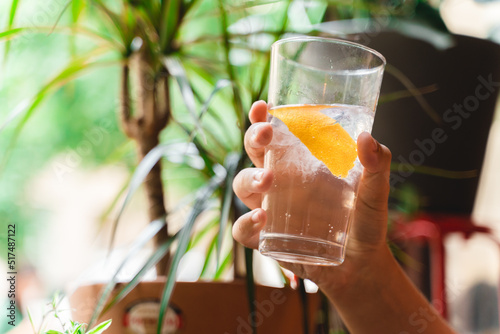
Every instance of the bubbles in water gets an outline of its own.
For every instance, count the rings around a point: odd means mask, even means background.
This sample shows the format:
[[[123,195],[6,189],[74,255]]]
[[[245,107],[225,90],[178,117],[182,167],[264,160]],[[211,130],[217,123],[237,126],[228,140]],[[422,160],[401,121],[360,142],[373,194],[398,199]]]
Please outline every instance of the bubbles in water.
[[[345,238],[345,233],[340,231],[336,233],[335,237],[335,241],[338,243],[343,243]]]
[[[347,208],[353,208],[354,206],[355,198],[355,194],[353,190],[349,188],[345,189],[344,188],[343,195],[343,206]]]

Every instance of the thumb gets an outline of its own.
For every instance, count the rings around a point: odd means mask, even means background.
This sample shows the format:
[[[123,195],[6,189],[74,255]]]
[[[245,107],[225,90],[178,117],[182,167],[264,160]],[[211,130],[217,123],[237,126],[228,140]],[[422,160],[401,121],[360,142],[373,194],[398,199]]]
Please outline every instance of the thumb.
[[[364,132],[358,138],[358,154],[360,161],[364,167],[364,171],[360,183],[355,215],[355,222],[353,226],[352,237],[359,240],[368,246],[370,244],[374,246],[381,243],[385,243],[387,223],[388,207],[388,199],[390,188],[389,180],[390,174],[391,153],[389,149],[379,143],[368,133]]]

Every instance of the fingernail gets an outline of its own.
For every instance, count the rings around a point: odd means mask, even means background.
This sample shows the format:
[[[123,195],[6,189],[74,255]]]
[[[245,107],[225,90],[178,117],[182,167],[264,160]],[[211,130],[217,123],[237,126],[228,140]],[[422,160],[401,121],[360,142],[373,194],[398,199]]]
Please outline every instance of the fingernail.
[[[254,175],[253,177],[255,181],[260,183],[263,177],[264,171],[257,171]]]
[[[253,213],[251,218],[253,223],[259,223],[260,221],[260,210],[256,209],[254,213]]]

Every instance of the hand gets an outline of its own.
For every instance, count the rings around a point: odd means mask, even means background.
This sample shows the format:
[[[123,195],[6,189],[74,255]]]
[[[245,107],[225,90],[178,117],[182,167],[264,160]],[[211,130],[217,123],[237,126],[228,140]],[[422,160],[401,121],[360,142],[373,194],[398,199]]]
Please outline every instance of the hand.
[[[362,133],[357,140],[358,156],[365,169],[361,179],[353,223],[347,245],[345,262],[338,267],[295,264],[282,262],[281,265],[301,277],[311,279],[323,289],[334,291],[354,282],[361,275],[370,275],[370,270],[376,270],[377,258],[383,257],[389,254],[386,242],[387,210],[387,202],[389,191],[389,181],[391,154],[387,148],[376,141],[367,133]],[[264,149],[271,142],[273,134],[271,125],[266,123],[267,107],[266,102],[258,101],[252,106],[249,115],[252,125],[246,133],[244,142],[246,151],[257,168],[249,168],[242,171],[235,178],[233,187],[236,194],[252,211],[240,217],[233,226],[233,237],[248,248],[258,248],[259,234],[266,223],[267,217],[266,213],[261,207],[262,195],[271,187],[273,180],[272,170],[263,169]]]

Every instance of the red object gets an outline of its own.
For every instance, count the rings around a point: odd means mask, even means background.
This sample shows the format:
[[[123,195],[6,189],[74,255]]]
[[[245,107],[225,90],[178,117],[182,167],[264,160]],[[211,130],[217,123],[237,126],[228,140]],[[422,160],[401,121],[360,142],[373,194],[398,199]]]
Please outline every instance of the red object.
[[[394,230],[390,238],[395,241],[416,240],[428,243],[430,250],[431,290],[431,301],[433,305],[441,314],[446,320],[448,317],[448,313],[445,282],[445,253],[444,240],[449,234],[456,233],[462,234],[465,239],[469,238],[475,233],[483,233],[491,235],[491,230],[487,227],[474,225],[470,216],[466,215],[432,214],[423,214],[418,216],[413,220],[408,222],[400,221],[395,223]]]

